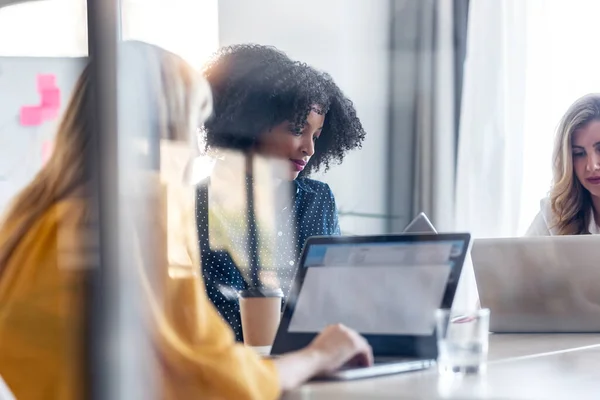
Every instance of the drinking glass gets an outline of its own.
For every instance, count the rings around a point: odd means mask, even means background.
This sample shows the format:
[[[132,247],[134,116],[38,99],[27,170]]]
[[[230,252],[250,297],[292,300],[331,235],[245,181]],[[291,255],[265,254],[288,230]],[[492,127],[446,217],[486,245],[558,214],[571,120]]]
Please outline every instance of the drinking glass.
[[[436,313],[437,339],[438,345],[438,366],[440,373],[461,374],[476,374],[485,371],[487,362],[490,310],[485,308],[466,312],[459,312],[455,310],[439,309]]]

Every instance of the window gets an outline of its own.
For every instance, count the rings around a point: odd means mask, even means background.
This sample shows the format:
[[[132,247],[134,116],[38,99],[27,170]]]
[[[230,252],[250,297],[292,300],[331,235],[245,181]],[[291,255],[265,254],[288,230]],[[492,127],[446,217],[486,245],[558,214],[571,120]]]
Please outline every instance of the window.
[[[181,56],[196,68],[200,67],[218,46],[218,19],[217,0],[122,0],[122,11],[123,39],[135,39],[158,45]],[[86,4],[85,0],[43,0],[0,8],[0,56],[76,57],[87,55],[87,33]]]
[[[540,201],[550,191],[552,176],[552,154],[555,132],[560,119],[570,105],[582,95],[600,91],[600,76],[597,71],[600,57],[594,50],[597,40],[594,28],[600,9],[600,3],[588,0],[565,1],[561,0],[500,0],[491,2],[472,1],[469,14],[469,32],[461,122],[457,193],[457,229],[471,231],[476,238],[523,235],[540,209]]]

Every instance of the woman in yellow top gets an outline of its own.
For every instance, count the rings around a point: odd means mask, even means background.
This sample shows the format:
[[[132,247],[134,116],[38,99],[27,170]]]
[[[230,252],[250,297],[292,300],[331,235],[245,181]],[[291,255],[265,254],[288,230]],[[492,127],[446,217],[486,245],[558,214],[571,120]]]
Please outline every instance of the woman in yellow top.
[[[79,400],[83,397],[83,323],[84,279],[93,243],[85,231],[93,219],[86,192],[88,180],[85,156],[90,152],[88,111],[93,88],[87,67],[77,84],[56,136],[54,154],[32,182],[17,196],[0,224],[0,375],[18,400],[39,399]],[[372,354],[368,343],[357,333],[343,326],[329,326],[306,348],[273,361],[262,359],[252,350],[235,343],[232,333],[207,298],[193,262],[197,260],[192,189],[188,198],[180,198],[181,204],[190,201],[189,217],[180,209],[175,211],[179,217],[173,218],[170,209],[158,208],[156,213],[166,212],[168,222],[165,230],[169,231],[173,222],[190,221],[189,226],[178,226],[178,238],[183,231],[190,233],[182,242],[188,257],[188,274],[171,274],[170,255],[165,255],[159,279],[149,279],[141,265],[134,266],[143,285],[152,323],[154,356],[162,384],[157,398],[248,399],[275,399],[284,391],[295,387],[315,375],[337,369],[349,362],[372,363]],[[160,181],[171,204],[179,189],[169,187],[163,176],[163,144],[188,144],[196,127],[209,114],[212,103],[207,83],[180,58],[159,48],[141,43],[128,43],[124,48],[144,54],[147,69],[157,69],[159,78],[151,81],[154,90],[161,138],[161,164]]]

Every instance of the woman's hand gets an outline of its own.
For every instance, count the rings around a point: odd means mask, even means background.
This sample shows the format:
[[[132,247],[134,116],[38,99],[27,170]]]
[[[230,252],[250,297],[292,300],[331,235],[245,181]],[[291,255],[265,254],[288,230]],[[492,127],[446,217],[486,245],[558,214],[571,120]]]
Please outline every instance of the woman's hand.
[[[327,326],[313,341],[306,349],[315,353],[320,360],[320,368],[317,374],[333,372],[346,365],[361,366],[370,366],[373,362],[372,348],[364,338],[355,331],[341,324]]]
[[[373,362],[372,349],[366,340],[359,334],[353,330],[339,324],[326,327],[307,347],[299,351],[285,355],[275,360],[279,373],[281,386],[283,390],[293,389],[314,376],[335,371],[346,365],[359,366],[370,366]]]

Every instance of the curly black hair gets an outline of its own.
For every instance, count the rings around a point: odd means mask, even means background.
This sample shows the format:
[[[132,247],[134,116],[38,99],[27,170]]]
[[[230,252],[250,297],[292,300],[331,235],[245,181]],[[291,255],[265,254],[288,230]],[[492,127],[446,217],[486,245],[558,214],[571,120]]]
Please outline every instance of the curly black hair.
[[[244,150],[254,145],[261,134],[286,121],[290,122],[294,131],[301,132],[311,110],[325,115],[324,126],[313,156],[301,175],[307,175],[322,168],[326,171],[332,161],[340,163],[347,151],[361,146],[365,133],[352,102],[346,97],[328,74],[318,71],[304,63],[291,60],[285,53],[271,46],[247,44],[221,48],[207,65],[203,72],[213,91],[214,105],[213,115],[205,122],[204,131],[207,148],[222,147]]]

